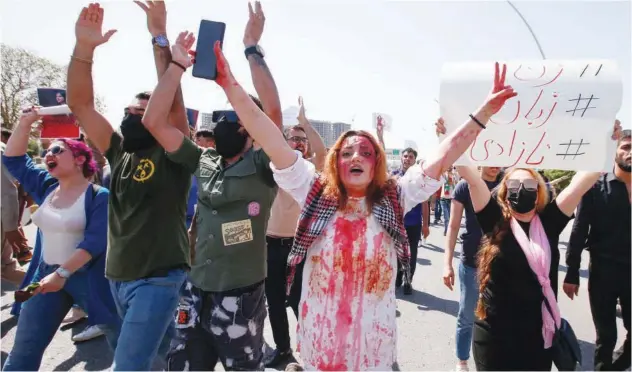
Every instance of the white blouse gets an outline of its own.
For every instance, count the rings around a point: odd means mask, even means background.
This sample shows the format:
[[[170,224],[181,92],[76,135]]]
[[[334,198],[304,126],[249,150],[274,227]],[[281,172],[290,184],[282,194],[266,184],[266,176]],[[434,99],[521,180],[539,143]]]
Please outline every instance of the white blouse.
[[[42,233],[42,251],[44,262],[50,265],[60,265],[66,262],[74,253],[77,246],[84,238],[86,224],[85,209],[85,192],[83,192],[71,206],[67,208],[57,208],[50,202],[56,190],[48,195],[42,204],[35,212],[32,217],[34,224],[38,226]]]
[[[350,198],[345,210],[338,210],[308,251],[304,268],[297,334],[298,350],[307,370],[391,370],[396,358],[396,304],[394,280],[397,270],[397,257],[394,241],[367,208],[365,198]],[[295,198],[299,205],[303,205],[314,179],[315,167],[298,155],[297,163],[287,169],[279,170],[272,166],[276,183]],[[398,181],[402,188],[402,201],[405,212],[428,198],[441,186],[441,182],[425,176],[420,165],[415,165]]]

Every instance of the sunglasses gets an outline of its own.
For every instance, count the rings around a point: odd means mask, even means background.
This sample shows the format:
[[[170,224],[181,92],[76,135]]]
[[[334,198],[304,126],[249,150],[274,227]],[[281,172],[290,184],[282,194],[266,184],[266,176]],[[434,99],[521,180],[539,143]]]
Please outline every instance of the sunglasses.
[[[505,183],[507,188],[511,191],[514,192],[518,191],[522,185],[526,190],[531,191],[537,191],[538,187],[538,183],[537,180],[531,179],[527,179],[522,181],[515,179],[508,179]]]
[[[50,146],[46,153],[47,154],[49,153],[53,155],[58,155],[62,154],[65,150],[64,148],[58,145]]]
[[[294,136],[292,138],[291,136],[288,140],[292,141],[296,143],[307,143],[308,139],[306,137]]]

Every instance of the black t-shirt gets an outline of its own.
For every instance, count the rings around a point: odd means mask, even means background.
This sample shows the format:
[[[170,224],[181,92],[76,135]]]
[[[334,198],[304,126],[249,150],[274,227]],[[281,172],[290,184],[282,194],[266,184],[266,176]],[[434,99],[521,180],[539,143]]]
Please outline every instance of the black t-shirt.
[[[468,184],[465,180],[461,180],[456,186],[454,191],[453,200],[460,202],[464,206],[465,220],[465,231],[461,234],[462,246],[461,261],[467,266],[475,268],[477,266],[476,257],[481,240],[483,235],[472,206],[471,197]],[[484,181],[490,190],[494,189],[499,184],[500,176],[497,180],[492,182]]]
[[[535,340],[542,339],[542,306],[543,296],[541,286],[529,265],[526,257],[510,229],[509,229],[500,245],[500,251],[493,259],[491,265],[491,276],[484,293],[480,293],[486,307],[487,317],[484,321],[479,320],[476,322],[489,325],[495,334],[505,335],[510,338],[516,337],[518,333],[523,337],[531,337]],[[539,215],[551,249],[551,263],[549,277],[553,291],[557,294],[559,257],[560,255],[558,246],[559,236],[571,218],[565,215],[557,206],[557,202],[553,199]],[[484,234],[491,234],[495,226],[502,221],[502,213],[496,199],[492,197],[489,202],[476,216]],[[528,232],[529,223],[520,224]]]

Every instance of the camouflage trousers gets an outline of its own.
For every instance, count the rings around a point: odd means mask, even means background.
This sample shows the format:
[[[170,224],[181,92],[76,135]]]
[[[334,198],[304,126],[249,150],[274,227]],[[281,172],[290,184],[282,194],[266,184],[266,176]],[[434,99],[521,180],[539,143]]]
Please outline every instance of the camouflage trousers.
[[[205,292],[186,281],[183,286],[179,304],[175,314],[176,334],[172,341],[167,361],[169,371],[213,371],[218,361],[222,362],[225,370],[264,370],[263,357],[265,346],[263,334],[264,322],[267,315],[264,285],[263,281],[248,287],[224,292]]]

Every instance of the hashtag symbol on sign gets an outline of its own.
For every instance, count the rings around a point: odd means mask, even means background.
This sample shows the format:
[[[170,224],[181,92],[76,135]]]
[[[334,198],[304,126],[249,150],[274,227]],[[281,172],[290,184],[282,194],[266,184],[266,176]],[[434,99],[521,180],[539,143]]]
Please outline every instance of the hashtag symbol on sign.
[[[585,145],[589,145],[590,143],[585,142],[584,143],[582,138],[579,142],[575,142],[575,143],[571,140],[570,139],[568,143],[562,143],[558,145],[561,146],[566,146],[566,152],[564,153],[558,153],[555,155],[559,156],[563,156],[564,160],[568,156],[573,156],[573,160],[574,159],[578,156],[583,155],[586,153],[584,152],[580,152],[581,147]],[[571,146],[576,146],[575,153],[571,152]]]
[[[585,97],[582,98],[581,94],[579,94],[578,98],[568,100],[570,101],[568,102],[575,102],[575,108],[570,110],[565,111],[568,112],[572,112],[572,116],[575,116],[576,111],[581,111],[581,117],[583,117],[587,110],[597,108],[595,107],[590,105],[593,100],[597,100],[600,98],[593,97],[595,96],[591,94],[591,96],[587,98]],[[581,108],[579,107],[580,103],[585,103],[585,106]]]

